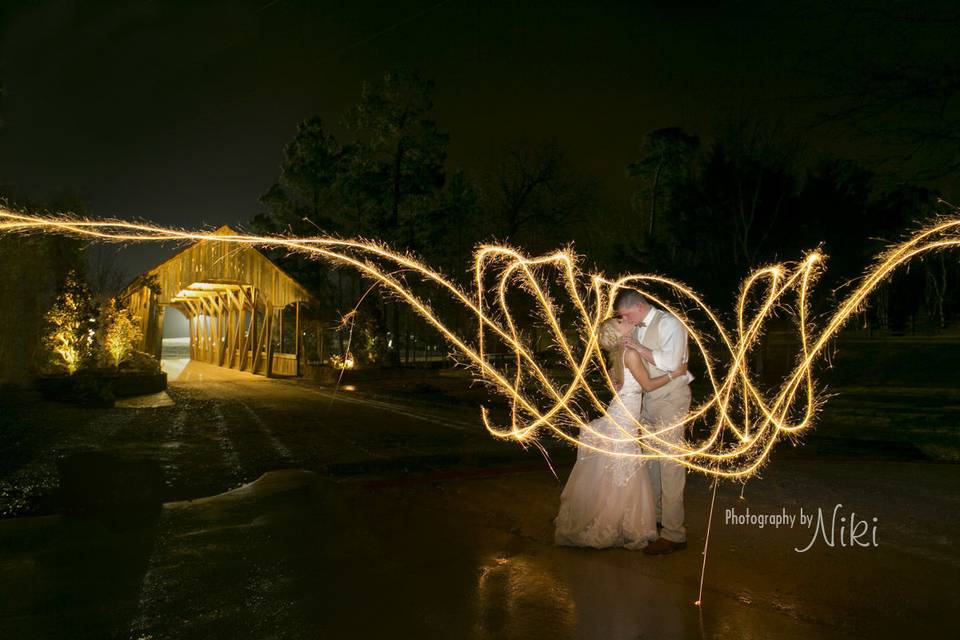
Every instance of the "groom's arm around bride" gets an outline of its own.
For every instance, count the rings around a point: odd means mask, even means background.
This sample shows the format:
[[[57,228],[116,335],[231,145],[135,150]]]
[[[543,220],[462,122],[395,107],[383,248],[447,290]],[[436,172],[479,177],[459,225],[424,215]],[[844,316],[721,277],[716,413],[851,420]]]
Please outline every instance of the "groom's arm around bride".
[[[681,322],[673,316],[665,313],[659,324],[660,347],[654,350],[643,345],[636,336],[624,338],[624,346],[636,350],[645,361],[664,371],[674,371],[683,363],[688,363],[687,338],[687,333]],[[689,383],[694,377],[689,371],[685,374]],[[643,329],[638,327],[637,334]]]

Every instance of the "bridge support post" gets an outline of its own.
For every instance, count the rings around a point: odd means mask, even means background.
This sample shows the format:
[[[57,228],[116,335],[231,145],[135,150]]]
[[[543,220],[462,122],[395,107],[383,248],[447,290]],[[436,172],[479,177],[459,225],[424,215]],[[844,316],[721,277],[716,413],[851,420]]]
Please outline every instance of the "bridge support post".
[[[274,307],[266,306],[267,312],[265,315],[266,329],[266,363],[265,374],[268,378],[273,376],[273,355],[274,351],[273,344],[273,331],[276,323],[274,318],[275,312]]]
[[[297,378],[301,376],[301,341],[300,318],[300,303],[299,301],[295,303],[295,351],[296,363],[295,374]]]

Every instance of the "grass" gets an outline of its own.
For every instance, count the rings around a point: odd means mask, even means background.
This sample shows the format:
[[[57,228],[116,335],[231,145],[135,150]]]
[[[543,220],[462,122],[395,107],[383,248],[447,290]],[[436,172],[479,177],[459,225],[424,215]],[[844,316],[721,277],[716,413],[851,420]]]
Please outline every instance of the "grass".
[[[816,377],[825,387],[829,397],[813,433],[816,437],[910,444],[932,460],[960,461],[960,336],[942,336],[866,337],[855,334],[838,339],[827,361],[819,366]],[[786,374],[797,347],[781,339],[768,344],[766,355],[769,363],[768,380]]]

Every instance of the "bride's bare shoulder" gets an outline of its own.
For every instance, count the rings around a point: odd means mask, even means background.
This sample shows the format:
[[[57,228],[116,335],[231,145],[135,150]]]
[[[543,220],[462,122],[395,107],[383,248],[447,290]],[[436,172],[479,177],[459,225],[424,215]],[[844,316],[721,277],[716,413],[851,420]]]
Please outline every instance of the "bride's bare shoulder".
[[[642,359],[640,355],[636,350],[632,349],[626,349],[624,357],[625,362],[628,366],[633,365],[638,365],[642,363]]]

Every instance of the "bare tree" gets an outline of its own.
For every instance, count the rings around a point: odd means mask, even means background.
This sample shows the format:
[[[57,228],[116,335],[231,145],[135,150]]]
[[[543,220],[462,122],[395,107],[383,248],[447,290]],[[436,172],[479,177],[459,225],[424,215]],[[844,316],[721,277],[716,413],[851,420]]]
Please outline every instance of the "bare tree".
[[[839,13],[840,28],[831,41],[818,43],[807,57],[810,68],[826,81],[827,89],[812,96],[822,107],[822,111],[810,125],[811,129],[839,123],[851,127],[858,138],[878,140],[895,148],[877,163],[892,165],[901,176],[917,180],[932,180],[956,173],[960,168],[960,48],[957,43],[960,32],[960,11],[954,1],[922,2],[843,0],[830,5],[831,11]]]
[[[595,180],[581,173],[570,163],[556,139],[547,139],[536,143],[514,142],[506,147],[500,160],[485,178],[484,206],[492,223],[491,232],[500,238],[524,244],[525,248],[533,251],[547,249],[551,244],[564,243],[571,239],[573,226],[595,211],[598,203],[598,187]]]
[[[644,213],[647,219],[646,233],[651,240],[654,236],[659,201],[669,198],[672,186],[680,179],[689,175],[691,164],[700,146],[699,136],[687,134],[679,126],[654,130],[647,135],[641,151],[641,158],[626,167],[626,174],[628,178],[639,181],[640,187],[633,194],[631,203],[635,210]],[[670,208],[668,201],[662,209]]]
[[[116,295],[127,282],[128,276],[126,269],[120,264],[117,254],[117,247],[100,243],[94,243],[87,246],[85,250],[87,261],[87,280],[91,290],[96,299],[102,302]]]
[[[781,119],[768,120],[750,112],[727,117],[721,121],[716,144],[713,149],[713,157],[727,167],[724,172],[731,183],[725,191],[727,198],[725,203],[718,203],[728,209],[735,264],[751,268],[757,265],[769,245],[771,234],[780,224],[786,205],[796,189],[794,174],[804,147],[796,134],[789,131]]]

